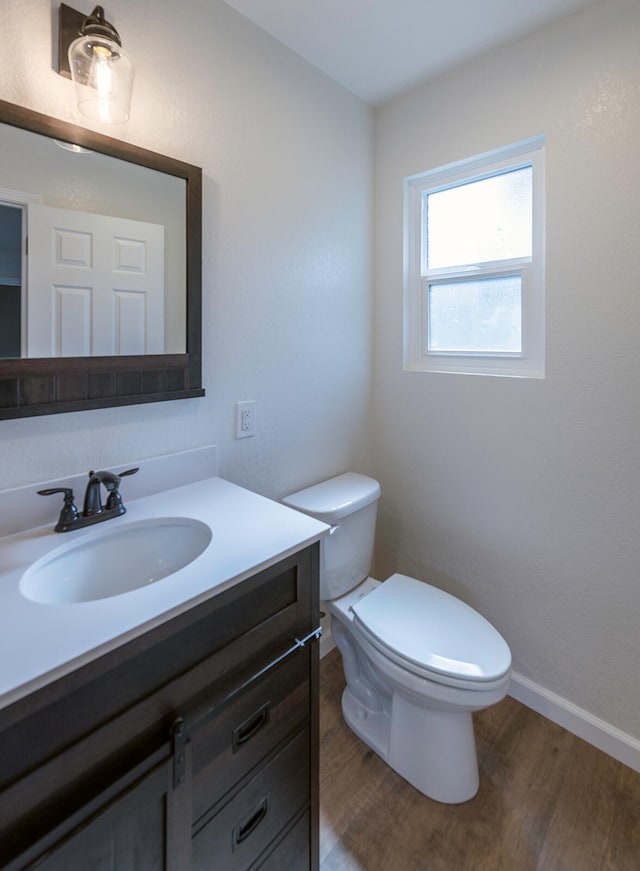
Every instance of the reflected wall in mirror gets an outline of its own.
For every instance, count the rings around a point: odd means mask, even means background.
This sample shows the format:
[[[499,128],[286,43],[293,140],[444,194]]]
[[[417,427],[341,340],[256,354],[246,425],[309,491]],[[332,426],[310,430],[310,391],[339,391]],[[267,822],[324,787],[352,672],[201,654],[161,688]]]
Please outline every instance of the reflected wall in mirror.
[[[204,395],[201,385],[201,169],[0,101],[0,146],[3,156],[0,172],[0,418],[6,418]]]

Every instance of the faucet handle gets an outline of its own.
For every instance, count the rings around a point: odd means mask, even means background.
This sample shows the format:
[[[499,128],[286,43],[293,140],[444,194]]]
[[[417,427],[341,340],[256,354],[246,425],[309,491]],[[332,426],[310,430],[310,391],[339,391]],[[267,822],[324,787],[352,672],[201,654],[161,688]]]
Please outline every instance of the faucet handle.
[[[74,496],[72,488],[51,488],[37,491],[38,495],[52,495],[58,493],[64,493],[64,498],[65,504],[73,504]]]
[[[118,488],[122,477],[129,476],[139,471],[139,466],[120,473],[107,480],[102,479],[109,494],[106,505],[107,510],[119,509],[121,513],[125,513],[125,509]]]
[[[72,527],[78,520],[78,511],[74,503],[74,494],[72,488],[52,488],[38,491],[38,495],[52,495],[58,493],[64,493],[64,502],[59,517],[58,522],[55,527],[55,531],[60,532],[66,531]]]
[[[139,467],[136,467],[119,473],[119,477],[121,478],[127,476],[133,475],[139,471]]]

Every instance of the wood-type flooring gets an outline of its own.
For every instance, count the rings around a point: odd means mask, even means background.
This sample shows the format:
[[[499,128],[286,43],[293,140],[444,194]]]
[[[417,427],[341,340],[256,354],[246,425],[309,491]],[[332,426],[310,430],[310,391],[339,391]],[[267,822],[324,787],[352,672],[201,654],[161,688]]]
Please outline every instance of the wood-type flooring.
[[[640,775],[509,697],[474,717],[480,772],[480,790],[474,799],[459,806],[443,805],[426,798],[382,762],[344,725],[339,704],[345,682],[339,652],[334,649],[321,660],[320,839],[320,871],[640,871]]]

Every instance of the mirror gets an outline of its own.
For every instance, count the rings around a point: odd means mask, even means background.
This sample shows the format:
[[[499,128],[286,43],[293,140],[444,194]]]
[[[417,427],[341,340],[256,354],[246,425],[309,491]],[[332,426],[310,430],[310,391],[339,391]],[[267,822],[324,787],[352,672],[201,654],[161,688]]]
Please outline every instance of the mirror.
[[[199,168],[0,101],[0,146],[4,155],[0,172],[0,419],[205,395],[201,385],[201,172]]]
[[[0,331],[0,357],[95,356],[105,354],[185,353],[186,349],[186,200],[184,179],[5,124],[0,124],[0,150],[3,156],[0,172],[0,305],[3,316]]]

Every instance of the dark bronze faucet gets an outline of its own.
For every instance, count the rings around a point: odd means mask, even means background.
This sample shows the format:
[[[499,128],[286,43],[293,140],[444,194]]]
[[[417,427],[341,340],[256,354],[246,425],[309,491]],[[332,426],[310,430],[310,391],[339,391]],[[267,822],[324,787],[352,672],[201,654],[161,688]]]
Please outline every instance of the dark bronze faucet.
[[[139,468],[133,468],[117,474],[106,471],[90,471],[84,499],[83,510],[80,514],[74,503],[74,497],[73,490],[69,488],[54,488],[38,491],[39,495],[51,495],[57,493],[64,493],[64,503],[57,523],[54,528],[56,532],[65,532],[78,529],[122,515],[126,512],[119,489],[121,478],[137,473]],[[105,488],[108,494],[106,505],[102,505],[101,490],[102,484]]]

